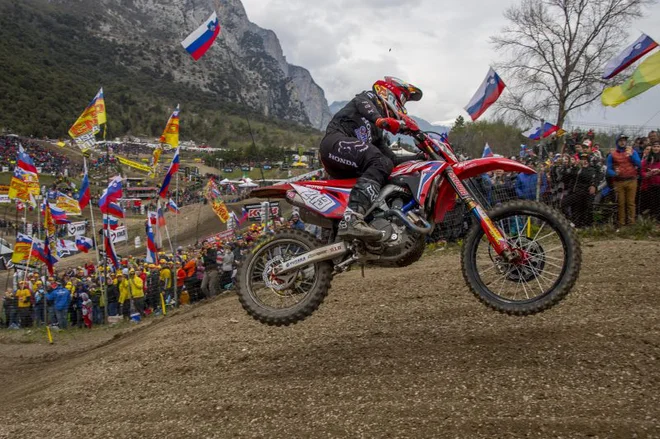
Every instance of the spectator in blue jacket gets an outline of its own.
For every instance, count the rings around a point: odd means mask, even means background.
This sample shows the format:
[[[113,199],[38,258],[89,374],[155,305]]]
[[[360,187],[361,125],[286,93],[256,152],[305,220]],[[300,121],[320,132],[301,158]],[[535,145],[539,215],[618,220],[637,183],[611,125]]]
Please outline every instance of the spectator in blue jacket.
[[[305,225],[300,218],[299,213],[297,212],[293,212],[293,213],[290,220],[291,228],[304,231],[305,229]]]
[[[71,298],[71,292],[67,289],[61,286],[59,286],[50,292],[46,294],[46,299],[54,302],[55,311],[58,325],[61,329],[66,329],[67,325],[67,315]]]
[[[538,177],[538,173],[530,174],[525,174],[521,173],[516,177],[515,189],[517,197],[521,199],[536,200],[537,185]],[[547,177],[543,171],[542,176],[540,194],[544,194],[548,187]]]

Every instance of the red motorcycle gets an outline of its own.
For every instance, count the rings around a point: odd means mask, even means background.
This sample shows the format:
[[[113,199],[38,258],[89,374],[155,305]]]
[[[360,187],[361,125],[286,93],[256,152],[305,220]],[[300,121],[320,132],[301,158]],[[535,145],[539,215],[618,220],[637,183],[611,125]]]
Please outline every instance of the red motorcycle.
[[[262,323],[279,326],[297,323],[312,314],[321,304],[329,291],[332,278],[355,264],[369,264],[404,268],[420,259],[425,247],[426,237],[453,207],[458,197],[464,202],[476,220],[463,244],[461,259],[463,276],[472,293],[484,304],[502,313],[524,316],[541,312],[557,304],[570,292],[578,277],[581,264],[581,250],[575,230],[561,213],[539,202],[524,200],[509,202],[496,207],[487,214],[462,181],[490,171],[499,170],[529,174],[536,171],[515,161],[504,158],[483,158],[459,162],[446,138],[435,133],[421,132],[410,118],[402,116],[418,147],[430,160],[408,162],[397,166],[365,216],[366,222],[383,233],[377,243],[345,242],[337,239],[336,234],[355,179],[296,182],[261,188],[251,192],[257,197],[282,199],[299,208],[301,219],[329,231],[329,239],[324,243],[308,232],[289,229],[276,232],[257,245],[241,264],[237,276],[239,301],[249,314]]]

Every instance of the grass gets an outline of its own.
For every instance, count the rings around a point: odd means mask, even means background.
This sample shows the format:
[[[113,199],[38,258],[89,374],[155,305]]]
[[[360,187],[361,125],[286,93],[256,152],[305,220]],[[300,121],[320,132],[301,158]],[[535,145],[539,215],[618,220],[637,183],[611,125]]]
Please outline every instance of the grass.
[[[643,216],[637,220],[635,225],[622,227],[618,229],[612,224],[604,224],[583,229],[578,231],[580,237],[585,238],[599,240],[603,240],[615,238],[631,239],[636,240],[653,240],[660,239],[660,224],[648,217]]]

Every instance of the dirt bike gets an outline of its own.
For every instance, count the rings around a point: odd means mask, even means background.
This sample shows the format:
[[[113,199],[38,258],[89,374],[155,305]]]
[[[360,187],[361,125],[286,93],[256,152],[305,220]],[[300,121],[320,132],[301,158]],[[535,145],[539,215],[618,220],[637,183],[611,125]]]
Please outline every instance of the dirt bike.
[[[334,276],[347,270],[354,264],[405,267],[419,260],[424,252],[426,237],[460,198],[474,217],[474,224],[463,243],[461,258],[463,276],[472,293],[484,304],[502,313],[523,316],[542,312],[557,304],[570,292],[578,277],[581,264],[581,249],[576,233],[566,218],[558,211],[536,201],[512,201],[499,206],[487,213],[462,181],[498,169],[508,172],[535,173],[533,169],[510,159],[491,157],[459,162],[445,136],[420,131],[412,119],[403,116],[408,132],[427,159],[407,162],[394,168],[387,183],[366,213],[365,221],[383,234],[379,242],[343,241],[335,236],[356,179],[294,182],[256,189],[252,193],[255,197],[282,198],[298,208],[302,220],[330,231],[327,243],[304,231],[288,229],[276,232],[257,245],[242,263],[237,275],[239,301],[251,316],[264,324],[280,326],[294,324],[308,317],[320,306],[327,294]]]

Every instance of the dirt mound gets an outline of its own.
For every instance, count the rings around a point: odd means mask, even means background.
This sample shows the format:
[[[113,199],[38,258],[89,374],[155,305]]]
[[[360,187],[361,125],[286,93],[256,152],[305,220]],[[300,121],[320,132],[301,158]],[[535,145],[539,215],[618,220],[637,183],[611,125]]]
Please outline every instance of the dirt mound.
[[[461,277],[457,253],[438,252],[403,270],[370,269],[363,280],[358,269],[336,278],[327,301],[311,319],[290,328],[269,328],[256,323],[243,312],[234,296],[222,297],[207,305],[194,307],[110,342],[106,334],[101,347],[84,346],[87,351],[57,357],[58,346],[20,346],[0,344],[0,363],[11,360],[12,368],[3,370],[3,397],[0,403],[0,437],[229,437],[486,437],[657,437],[660,433],[660,329],[660,275],[653,262],[660,257],[660,243],[619,241],[585,244],[582,276],[575,291],[559,307],[538,316],[523,318],[509,317],[490,312],[469,295]],[[48,361],[35,352],[52,352]]]

